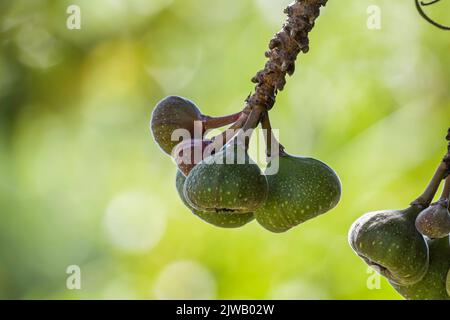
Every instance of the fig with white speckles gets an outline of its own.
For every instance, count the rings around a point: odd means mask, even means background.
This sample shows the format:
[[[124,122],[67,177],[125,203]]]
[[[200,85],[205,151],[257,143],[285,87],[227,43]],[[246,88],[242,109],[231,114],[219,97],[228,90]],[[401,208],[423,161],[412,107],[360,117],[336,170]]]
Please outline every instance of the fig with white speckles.
[[[267,175],[269,190],[268,198],[264,205],[255,212],[255,216],[260,225],[270,231],[279,233],[284,232],[304,222],[328,211],[335,207],[339,201],[341,194],[341,186],[339,178],[333,170],[322,162],[312,158],[296,157],[284,154],[271,161],[266,171],[270,170],[270,167],[277,159],[278,163],[278,172],[273,175]]]
[[[442,200],[438,202],[433,204],[424,210],[420,213],[416,220],[416,226],[419,231],[424,235],[430,238],[442,238],[448,236],[450,232],[450,213],[448,209],[448,200]]]
[[[404,210],[388,210],[368,213],[358,219],[352,226],[349,233],[349,242],[354,251],[369,265],[379,272],[393,283],[400,285],[411,285],[420,281],[424,276],[428,268],[429,256],[429,252],[427,243],[423,235],[418,232],[415,226],[415,221],[422,208],[414,205]]]
[[[203,212],[192,208],[186,200],[183,190],[186,178],[181,171],[178,170],[176,177],[176,187],[179,195],[184,204],[188,208],[197,216],[204,221],[218,227],[227,228],[237,228],[241,227],[250,222],[254,219],[253,213],[243,213],[221,212]]]
[[[446,287],[447,293],[450,297],[450,268],[449,268],[446,279]]]
[[[448,292],[448,283],[447,276],[450,266],[450,249],[449,236],[440,239],[428,240],[430,258],[429,259],[429,266],[426,275],[418,282],[412,285],[406,286],[400,286],[394,283],[392,283],[395,289],[405,298],[411,300],[450,300],[450,292]]]
[[[268,187],[266,178],[262,173],[258,165],[251,160],[245,148],[242,144],[234,142],[227,144],[221,151],[205,159],[194,167],[187,177],[184,189],[184,193],[189,204],[197,210],[211,212],[221,212],[244,213],[253,212],[263,204],[267,197]]]
[[[175,96],[170,96],[165,98],[158,103],[153,111],[151,121],[151,130],[155,140],[162,150],[168,154],[171,154],[172,150],[180,141],[173,141],[172,136],[173,132],[178,129],[185,129],[190,134],[189,138],[194,138],[195,125],[195,121],[199,121],[201,133],[201,138],[206,130],[221,127],[227,125],[236,121],[241,113],[238,113],[227,116],[215,118],[203,115],[195,104],[191,101],[181,97]]]

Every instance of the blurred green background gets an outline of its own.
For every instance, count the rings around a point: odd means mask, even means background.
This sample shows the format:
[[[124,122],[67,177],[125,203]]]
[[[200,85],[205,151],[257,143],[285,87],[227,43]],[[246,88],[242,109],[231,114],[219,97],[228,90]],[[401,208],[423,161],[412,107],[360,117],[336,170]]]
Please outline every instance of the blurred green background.
[[[87,1],[1,0],[0,5],[0,298],[41,299],[173,298],[238,299],[397,299],[401,297],[382,279],[380,289],[368,289],[368,269],[347,245],[347,232],[352,222],[365,211],[405,207],[423,190],[444,152],[444,139],[450,116],[450,34],[428,24],[418,13],[412,0],[330,0],[311,35],[311,51],[298,59],[297,71],[280,94],[271,119],[289,153],[318,157],[332,166],[339,174],[344,188],[342,201],[336,209],[282,235],[270,234],[254,222],[236,231],[214,228],[193,216],[178,199],[174,185],[175,165],[156,146],[147,127],[154,104],[166,95],[177,94],[193,99],[205,113],[213,116],[238,111],[253,87],[249,79],[265,64],[264,52],[269,40],[285,20],[282,11],[288,0],[105,0]],[[82,30],[66,29],[67,7],[73,3],[81,7]],[[81,290],[66,289],[67,266],[78,265],[81,269]],[[367,29],[368,6],[377,4],[381,10],[381,30]],[[450,24],[450,0],[426,9],[441,21]]]

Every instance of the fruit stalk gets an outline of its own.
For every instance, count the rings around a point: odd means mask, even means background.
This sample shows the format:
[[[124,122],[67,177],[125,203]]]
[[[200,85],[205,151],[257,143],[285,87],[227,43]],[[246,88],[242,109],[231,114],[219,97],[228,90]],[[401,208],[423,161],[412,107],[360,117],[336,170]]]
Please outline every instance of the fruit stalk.
[[[256,106],[254,107],[253,107],[245,124],[242,129],[243,129],[244,132],[248,130],[252,130],[253,129],[257,126],[261,119],[261,117],[264,111],[264,108],[260,106]]]
[[[449,141],[447,149],[447,153],[439,165],[435,173],[427,187],[423,193],[415,200],[410,204],[415,205],[421,206],[425,208],[429,206],[433,199],[443,179],[449,176],[450,170],[450,143]],[[450,141],[450,128],[449,129],[445,140]]]
[[[265,130],[264,133],[265,142],[266,146],[266,156],[269,162],[273,155],[274,156],[280,155],[284,154],[284,148],[279,142],[273,134],[272,128],[270,120],[269,113],[265,112],[262,117],[261,125],[263,130]],[[278,146],[278,152],[275,154],[272,153],[272,147],[274,144]]]
[[[441,162],[433,177],[424,192],[415,200],[410,204],[420,206],[425,208],[429,206],[433,199],[440,185],[448,170],[448,167],[445,162]]]
[[[445,201],[449,200],[450,194],[450,176],[447,176],[446,180],[445,181],[444,187],[440,198],[439,201]]]
[[[262,106],[266,110],[270,110],[274,105],[278,91],[282,91],[286,82],[286,73],[290,76],[295,72],[295,62],[297,57],[300,52],[307,53],[309,50],[309,41],[308,34],[314,26],[315,20],[319,17],[321,7],[326,5],[327,0],[297,0],[284,10],[288,17],[282,28],[269,43],[269,50],[264,54],[268,59],[263,70],[259,71],[251,80],[257,84],[254,92],[246,101],[250,107]]]
[[[241,111],[230,115],[218,117],[214,117],[206,116],[203,120],[204,128],[205,130],[218,128],[227,125],[231,124],[235,122],[239,119],[243,112],[244,111]]]
[[[248,113],[242,112],[240,116],[235,123],[228,128],[220,134],[212,138],[213,141],[208,147],[209,150],[215,150],[217,151],[221,149],[226,143],[230,141],[237,131],[243,127],[247,121],[248,117]]]
[[[251,111],[249,115],[247,120],[242,128],[242,130],[238,135],[242,133],[242,137],[244,138],[244,142],[246,150],[248,150],[251,136],[253,132],[253,131],[258,125],[261,119],[262,115],[264,111],[264,108],[260,106],[255,106]],[[248,134],[248,133],[250,129],[250,134]]]

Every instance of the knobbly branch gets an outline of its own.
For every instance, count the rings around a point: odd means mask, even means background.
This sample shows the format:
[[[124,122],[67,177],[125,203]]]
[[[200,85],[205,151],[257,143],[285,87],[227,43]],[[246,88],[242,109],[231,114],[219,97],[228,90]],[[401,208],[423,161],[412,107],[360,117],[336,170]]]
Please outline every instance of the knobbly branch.
[[[283,90],[286,82],[286,74],[291,76],[295,70],[295,62],[297,57],[300,52],[307,53],[309,50],[309,40],[308,35],[314,26],[316,20],[320,13],[320,8],[326,5],[328,0],[296,0],[284,10],[288,17],[282,28],[269,43],[269,50],[264,54],[268,59],[263,70],[259,71],[251,81],[257,84],[254,93],[247,99],[247,103],[252,109],[256,106],[261,106],[266,110],[270,110],[274,105],[278,91]]]
[[[286,83],[286,75],[293,75],[295,68],[295,64],[297,57],[300,52],[307,53],[309,50],[309,40],[308,35],[314,26],[315,22],[319,15],[321,7],[326,5],[328,0],[296,0],[284,10],[288,17],[281,30],[273,37],[269,43],[269,50],[264,53],[268,59],[263,70],[261,70],[252,78],[252,82],[256,83],[255,92],[246,99],[246,105],[242,113],[247,116],[246,121],[244,125],[240,124],[238,128],[242,127],[242,131],[256,128],[261,121],[264,115],[268,118],[268,112],[274,105],[278,91],[282,91]],[[215,139],[214,145],[219,145],[219,139]]]

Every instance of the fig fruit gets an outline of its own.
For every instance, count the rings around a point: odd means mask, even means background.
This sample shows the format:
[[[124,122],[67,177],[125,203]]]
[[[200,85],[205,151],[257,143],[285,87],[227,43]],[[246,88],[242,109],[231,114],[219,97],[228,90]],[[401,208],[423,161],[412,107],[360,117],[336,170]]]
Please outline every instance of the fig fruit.
[[[444,200],[433,204],[421,212],[417,218],[415,223],[417,228],[419,232],[426,236],[430,238],[443,238],[449,235],[450,231],[450,213],[448,209],[448,200]]]
[[[450,295],[447,291],[448,284],[447,280],[447,276],[450,266],[450,249],[449,236],[439,239],[428,240],[429,251],[430,257],[428,270],[425,276],[417,283],[407,286],[400,286],[394,282],[393,284],[394,288],[405,298],[411,300],[450,300]]]
[[[186,129],[194,138],[194,121],[203,121],[203,116],[197,106],[191,101],[181,97],[175,96],[170,96],[165,98],[158,103],[153,111],[151,121],[151,130],[156,142],[164,152],[170,154],[179,141],[172,141],[172,133],[177,129]]]
[[[182,142],[177,145],[173,150],[172,156],[174,159],[179,169],[186,177],[190,172],[197,164],[203,160],[206,148],[213,142],[209,139],[202,139],[204,140],[196,139],[190,139]]]
[[[268,187],[266,178],[262,173],[257,164],[252,161],[248,154],[244,145],[235,139],[215,154],[205,159],[194,167],[187,177],[184,189],[184,193],[189,204],[195,209],[200,211],[215,212],[246,213],[253,212],[263,204],[267,197]]]
[[[450,267],[449,270],[447,274],[446,283],[446,287],[447,293],[450,297]]]
[[[415,226],[415,221],[422,208],[414,205],[404,210],[392,210],[380,211],[368,213],[358,219],[352,226],[349,233],[349,242],[354,251],[369,265],[379,272],[393,283],[400,285],[411,285],[420,281],[426,273],[428,267],[429,257],[429,252],[427,243],[425,239],[417,230]]]
[[[170,155],[173,149],[180,141],[173,141],[172,135],[176,129],[185,129],[190,136],[185,138],[202,138],[207,129],[218,128],[235,122],[241,114],[241,112],[222,117],[211,117],[203,115],[197,106],[190,100],[177,96],[170,96],[165,98],[158,103],[153,111],[150,125],[153,136],[156,142],[164,152]],[[195,135],[195,121],[199,121],[199,134]]]
[[[181,199],[185,206],[191,210],[194,214],[204,221],[215,226],[225,228],[236,228],[241,227],[250,222],[254,219],[253,213],[244,213],[218,212],[204,212],[196,210],[190,206],[186,199],[183,191],[184,185],[186,178],[179,169],[176,176],[176,187],[179,195]]]
[[[255,217],[259,224],[268,230],[277,233],[285,232],[291,228],[328,211],[335,207],[339,201],[341,194],[341,185],[338,177],[332,169],[320,161],[310,158],[296,157],[284,154],[269,162],[266,172],[271,169],[274,161],[278,161],[278,170],[275,174],[266,176],[269,184],[269,193],[266,201],[262,207],[255,211]]]

